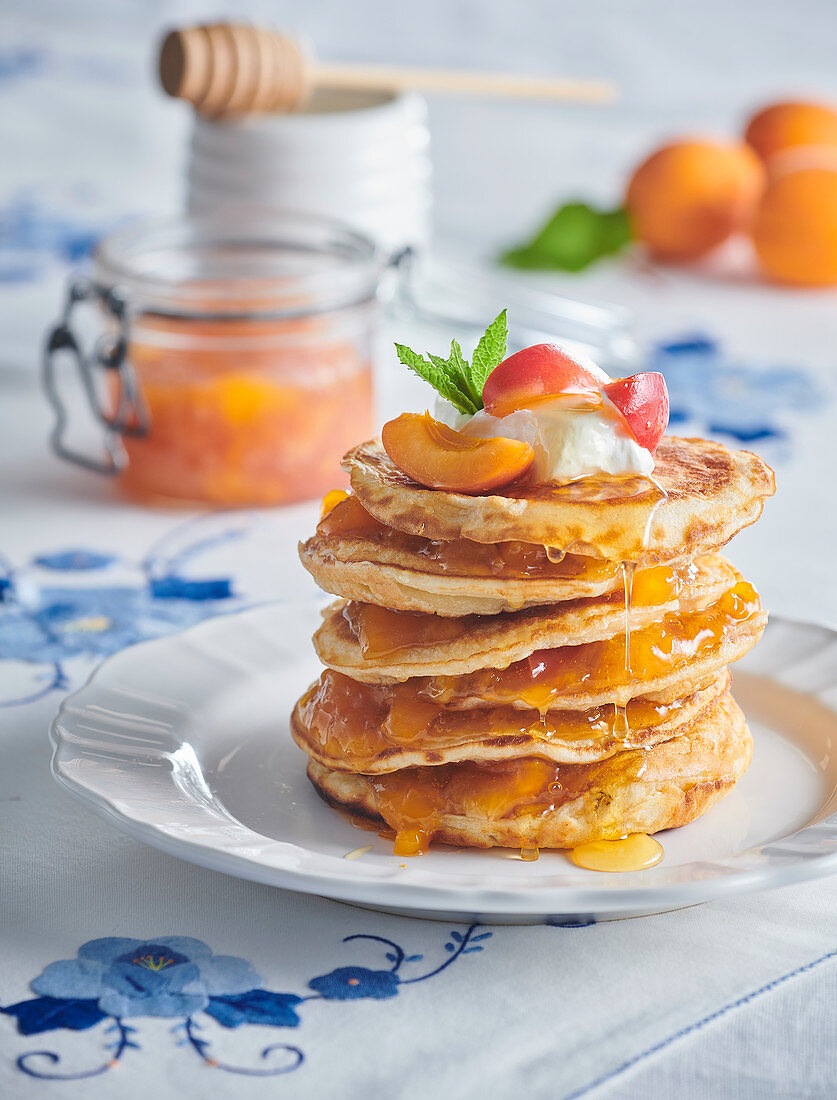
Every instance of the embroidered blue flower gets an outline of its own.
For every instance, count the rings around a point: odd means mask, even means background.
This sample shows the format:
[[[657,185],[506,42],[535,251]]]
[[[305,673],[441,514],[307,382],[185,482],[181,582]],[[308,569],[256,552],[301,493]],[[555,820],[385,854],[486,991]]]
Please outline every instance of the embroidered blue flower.
[[[31,984],[35,992],[47,997],[93,1000],[103,1014],[116,1017],[145,1016],[177,1017],[188,1016],[207,1008],[213,995],[226,996],[248,992],[260,984],[259,977],[246,960],[232,956],[215,956],[206,944],[196,938],[173,936],[150,941],[113,937],[89,941],[80,948],[76,959],[53,962]]]
[[[376,970],[353,966],[338,968],[327,974],[314,978],[308,983],[309,987],[325,999],[334,1000],[348,1000],[366,998],[385,999],[397,996],[399,981],[398,975],[394,971]]]
[[[226,996],[211,996],[209,1004],[204,1011],[225,1027],[232,1028],[248,1023],[286,1027],[297,1027],[301,1022],[294,1008],[305,999],[294,994],[275,992],[263,989],[252,989],[243,994]]]
[[[129,645],[183,629],[217,612],[217,602],[231,598],[230,585],[213,582],[210,598],[197,596],[193,593],[177,598],[159,599],[148,589],[125,586],[47,587],[40,590],[34,605],[10,607],[0,619],[0,658],[34,661],[59,661],[79,655],[107,656]]]
[[[169,531],[138,563],[90,548],[74,547],[41,553],[19,567],[0,556],[0,658],[47,666],[32,672],[32,689],[11,699],[0,699],[0,709],[31,702],[69,684],[64,664],[70,658],[100,659],[132,644],[170,634],[228,610],[238,597],[229,576],[189,576],[187,566],[206,552],[249,533],[253,517],[219,515],[194,519]],[[45,583],[40,571],[67,575],[66,584]],[[118,564],[120,584],[110,579]]]
[[[0,49],[0,83],[14,80],[43,71],[48,52],[39,47],[9,47]]]
[[[811,376],[799,369],[780,366],[759,366],[743,365],[730,359],[718,342],[700,334],[660,343],[653,349],[647,369],[662,372],[666,378],[671,404],[670,423],[674,426],[691,422],[709,433],[729,436],[741,443],[784,439],[788,433],[782,422],[788,413],[813,411],[827,402],[827,397]]]
[[[107,568],[118,560],[115,555],[104,553],[89,549],[77,548],[37,556],[33,559],[35,564],[46,569],[60,571],[83,571]]]
[[[106,1062],[74,1073],[55,1068],[63,1061],[58,1053],[42,1049],[27,1051],[15,1060],[20,1071],[40,1080],[77,1080],[97,1076],[118,1065],[126,1051],[141,1049],[138,1029],[127,1022],[130,1017],[153,1016],[177,1019],[171,1030],[179,1047],[190,1048],[208,1065],[231,1073],[262,1077],[293,1073],[306,1059],[300,1048],[280,1041],[262,1048],[257,1066],[241,1066],[218,1060],[212,1053],[212,1041],[201,1019],[201,1012],[228,1029],[248,1024],[296,1029],[302,1023],[296,1009],[305,1001],[383,1000],[397,996],[401,988],[431,979],[447,970],[460,956],[483,951],[482,943],[491,937],[492,932],[477,933],[478,925],[471,925],[466,931],[453,930],[443,946],[447,956],[432,969],[407,977],[401,976],[402,967],[422,961],[422,954],[407,954],[400,945],[384,937],[363,932],[345,937],[344,943],[361,942],[383,946],[390,971],[354,966],[341,967],[308,982],[314,993],[304,996],[261,988],[259,976],[243,958],[214,955],[206,943],[189,937],[175,936],[147,940],[113,937],[94,940],[82,945],[75,959],[53,962],[30,984],[38,997],[1,1007],[0,1013],[15,1018],[19,1034],[32,1035],[59,1029],[85,1032],[104,1022]]]

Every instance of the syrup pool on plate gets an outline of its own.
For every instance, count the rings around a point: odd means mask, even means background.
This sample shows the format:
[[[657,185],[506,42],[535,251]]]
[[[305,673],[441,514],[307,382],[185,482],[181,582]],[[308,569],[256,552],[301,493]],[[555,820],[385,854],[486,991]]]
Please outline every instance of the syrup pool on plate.
[[[664,853],[662,845],[656,840],[646,834],[631,834],[615,840],[595,840],[579,846],[571,850],[570,857],[578,866],[592,870],[604,872],[631,872],[653,867],[662,860]]]

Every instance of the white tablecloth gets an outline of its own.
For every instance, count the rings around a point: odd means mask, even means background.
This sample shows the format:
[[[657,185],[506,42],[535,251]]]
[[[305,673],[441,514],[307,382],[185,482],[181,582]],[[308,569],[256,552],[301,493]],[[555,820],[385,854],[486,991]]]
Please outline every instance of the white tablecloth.
[[[540,1097],[826,1098],[836,1091],[837,880],[831,879],[638,920],[577,927],[475,928],[480,952],[457,954],[466,929],[388,916],[227,878],[144,848],[74,803],[50,778],[46,728],[63,694],[115,647],[248,601],[314,592],[294,558],[294,545],[314,524],[315,506],[209,520],[128,506],[94,478],[57,463],[44,446],[50,421],[35,378],[37,340],[56,307],[67,262],[101,226],[128,210],[174,207],[178,192],[176,166],[183,118],[148,89],[144,41],[161,18],[200,14],[196,5],[126,4],[117,24],[104,26],[90,5],[35,2],[9,22],[0,51],[0,276],[4,280],[0,364],[0,579],[12,569],[18,601],[0,601],[0,1092],[3,1097],[363,1096]],[[619,167],[635,157],[654,131],[730,117],[782,80],[831,83],[833,16],[821,3],[796,4],[787,16],[762,5],[709,5],[686,20],[666,5],[638,4],[620,14],[605,5],[560,6],[564,24],[542,4],[524,4],[531,34],[521,34],[505,5],[427,5],[409,41],[380,29],[392,6],[366,2],[354,38],[341,5],[320,5],[312,30],[337,53],[474,64],[469,34],[483,64],[523,65],[616,75],[627,85],[627,102],[611,115],[560,114],[553,141],[545,108],[434,105],[441,238],[476,253],[492,251],[538,218],[538,205],[572,187],[607,196]],[[668,359],[683,424],[707,432],[723,411],[727,432],[762,434],[754,443],[776,467],[779,490],[760,523],[737,538],[731,554],[775,612],[837,625],[832,551],[837,534],[832,473],[837,457],[834,417],[835,299],[831,293],[796,294],[697,273],[647,273],[621,262],[549,286],[630,306],[648,343],[699,331],[719,342],[704,387],[691,388]],[[89,1013],[105,969],[122,951],[155,958],[174,951],[226,1005],[226,1017],[201,1015],[203,1030],[184,1031],[182,1003],[160,1016],[132,1016],[127,998],[122,1034]],[[188,562],[189,575],[219,580],[218,599],[202,603],[146,599],[142,563],[152,552],[158,561],[234,527],[233,541],[213,540]],[[47,647],[31,626],[31,613],[47,624],[61,601],[89,623],[85,638]],[[418,959],[403,965],[417,981],[396,988],[369,973],[389,969],[386,943],[354,937],[383,937]],[[415,388],[390,371],[381,381],[385,414],[422,399]],[[128,591],[107,630],[95,630],[109,583]],[[244,987],[268,991],[245,1007],[235,998]],[[571,64],[573,35],[586,63]],[[125,941],[81,947],[109,936]]]

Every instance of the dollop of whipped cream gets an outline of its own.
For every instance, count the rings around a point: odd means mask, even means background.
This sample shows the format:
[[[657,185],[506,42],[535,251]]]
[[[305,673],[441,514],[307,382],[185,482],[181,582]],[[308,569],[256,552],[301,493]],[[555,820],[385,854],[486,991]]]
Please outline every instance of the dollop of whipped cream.
[[[599,407],[583,408],[568,407],[567,396],[556,395],[554,400],[540,400],[530,409],[519,409],[499,418],[481,410],[472,416],[459,414],[453,406],[441,397],[437,401],[434,416],[456,430],[480,438],[505,437],[530,443],[535,453],[533,472],[536,481],[564,483],[601,473],[612,475],[650,475],[655,467],[654,456],[633,438],[616,409],[604,397]]]

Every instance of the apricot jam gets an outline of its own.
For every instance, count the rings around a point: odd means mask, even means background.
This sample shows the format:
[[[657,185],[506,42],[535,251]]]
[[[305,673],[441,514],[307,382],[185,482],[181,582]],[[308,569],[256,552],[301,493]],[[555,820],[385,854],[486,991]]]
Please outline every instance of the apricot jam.
[[[326,670],[300,702],[300,717],[313,744],[330,766],[361,772],[381,767],[402,750],[418,749],[431,755],[446,749],[490,739],[501,739],[508,747],[527,745],[527,751],[537,754],[539,743],[585,740],[627,735],[630,730],[621,728],[617,708],[610,703],[585,711],[551,710],[542,720],[536,710],[510,707],[492,707],[459,711],[447,709],[423,698],[412,680],[395,686],[363,684],[332,670]],[[625,708],[630,729],[649,729],[675,718],[686,700],[663,704],[636,697]]]
[[[128,350],[150,417],[150,431],[146,437],[123,439],[129,462],[120,482],[129,493],[152,502],[156,497],[228,505],[276,504],[319,496],[334,482],[340,458],[356,438],[371,431],[372,408],[371,367],[351,341],[333,339],[316,319],[291,321],[207,320],[145,318],[137,326]]]
[[[510,823],[513,843],[528,851],[537,846],[540,819],[594,787],[613,783],[626,784],[641,777],[646,761],[646,753],[640,750],[631,750],[598,764],[556,764],[535,758],[496,762],[486,765],[470,762],[442,765],[430,768],[411,768],[368,778],[375,792],[375,809],[396,834],[395,855],[418,855],[427,851],[445,815],[473,815],[489,821]]]
[[[371,541],[382,547],[423,557],[422,567],[432,572],[471,577],[494,577],[506,579],[522,579],[533,578],[605,583],[621,581],[622,569],[620,563],[599,558],[555,552],[554,548],[512,541],[494,544],[483,544],[464,539],[445,541],[428,539],[403,533],[376,520],[353,495],[339,495],[338,491],[325,497],[323,505],[324,514],[317,528],[318,535]],[[635,571],[632,602],[638,606],[656,604],[677,596],[694,577],[697,566],[690,564],[677,567],[659,566]]]
[[[626,686],[646,682],[684,667],[692,660],[716,650],[728,634],[756,615],[760,608],[758,594],[749,583],[741,581],[725,592],[717,602],[706,609],[685,614],[669,614],[660,622],[630,633],[629,663],[626,659],[624,637],[618,636],[606,640],[539,651],[505,669],[487,669],[457,677],[440,676],[425,678],[420,694],[436,702],[448,704],[477,697],[484,702],[499,705],[519,702],[543,712],[557,700],[580,694],[617,691]]]
[[[447,618],[431,614],[394,611],[377,605],[359,603],[352,601],[344,608],[343,614],[360,646],[364,659],[377,659],[414,646],[434,645],[459,638],[467,631],[470,619],[477,617]]]
[[[377,521],[354,496],[349,496],[332,507],[318,525],[317,531],[320,535],[369,540],[391,549],[423,557],[423,566],[427,571],[474,577],[495,577],[513,579],[536,577],[563,579],[608,580],[619,576],[619,563],[575,555],[565,555],[560,562],[550,562],[545,547],[518,542],[483,544],[464,539],[445,541],[428,539],[403,533]]]
[[[363,659],[376,660],[409,648],[439,645],[466,636],[471,628],[486,621],[484,617],[474,614],[453,618],[428,613],[391,610],[378,605],[351,601],[344,606],[343,615],[360,646]],[[658,606],[676,598],[684,591],[692,578],[691,566],[679,571],[668,567],[657,567],[635,573],[630,596],[625,592],[627,617],[631,607]],[[583,606],[589,601],[579,600],[561,603],[562,610],[574,606]],[[498,615],[495,621],[502,622],[510,612]],[[622,601],[623,595],[615,593],[612,602]]]

